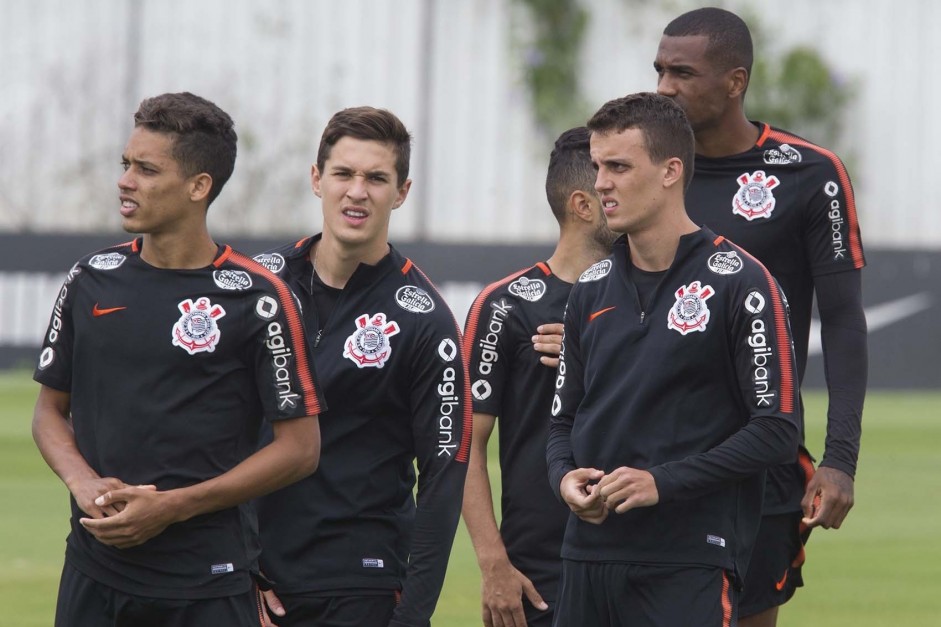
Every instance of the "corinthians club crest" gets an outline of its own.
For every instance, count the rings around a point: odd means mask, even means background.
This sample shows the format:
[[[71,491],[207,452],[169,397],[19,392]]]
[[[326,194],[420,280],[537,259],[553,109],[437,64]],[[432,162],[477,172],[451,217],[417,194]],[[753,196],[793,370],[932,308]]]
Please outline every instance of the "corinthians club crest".
[[[378,313],[374,315],[364,314],[356,318],[355,322],[357,329],[345,340],[343,356],[349,358],[360,368],[373,367],[382,368],[391,355],[390,337],[399,333],[400,329],[397,323],[393,321],[387,321],[385,313]]]
[[[732,202],[733,214],[742,216],[749,221],[757,219],[770,217],[775,207],[776,200],[772,191],[781,182],[774,176],[766,176],[765,171],[759,170],[751,174],[745,173],[738,177],[737,181],[741,187],[733,197]]]
[[[682,335],[698,331],[705,331],[710,316],[710,312],[705,301],[714,294],[713,288],[707,285],[703,287],[699,281],[694,281],[687,286],[683,286],[676,291],[677,302],[669,311],[667,324],[668,328],[676,330]]]
[[[225,315],[224,309],[218,305],[212,305],[207,297],[200,297],[195,301],[187,299],[179,303],[178,307],[182,314],[181,318],[174,324],[172,331],[172,344],[181,347],[191,355],[201,352],[213,352],[222,334],[216,321]]]

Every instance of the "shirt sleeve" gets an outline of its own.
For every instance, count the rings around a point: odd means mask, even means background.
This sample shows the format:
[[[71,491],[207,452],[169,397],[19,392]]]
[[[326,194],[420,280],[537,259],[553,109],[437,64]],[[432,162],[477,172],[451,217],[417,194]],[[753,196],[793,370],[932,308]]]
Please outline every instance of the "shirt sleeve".
[[[584,382],[584,369],[580,341],[581,333],[579,309],[573,298],[577,291],[577,285],[570,295],[563,317],[564,330],[563,339],[552,404],[547,449],[547,462],[550,486],[561,502],[560,486],[562,478],[569,472],[577,468],[571,444],[571,435],[576,411],[585,393]]]
[[[804,208],[804,247],[808,256],[808,264],[814,276],[862,268],[865,263],[853,187],[844,164],[835,154],[819,148],[821,159],[807,175],[808,179],[806,186],[808,193]]]
[[[862,304],[861,271],[850,271],[816,277],[815,286],[821,323],[821,334],[825,370],[829,399],[825,453],[820,465],[838,469],[854,477],[860,446],[862,414],[868,375],[868,352],[867,325]]]
[[[73,303],[78,285],[78,277],[82,272],[77,263],[71,269],[57,295],[43,341],[38,363],[33,376],[34,380],[53,389],[71,393],[72,373],[72,361],[74,342]]]
[[[503,290],[494,291],[494,287],[499,288],[499,285],[489,287],[480,293],[469,310],[465,326],[464,349],[469,358],[468,370],[471,381],[473,411],[499,416],[503,403],[503,397],[510,359],[510,319],[514,307],[509,303]]]
[[[739,480],[755,474],[772,465],[796,459],[799,442],[799,408],[795,361],[785,299],[774,279],[765,270],[765,278],[757,286],[736,292],[737,296],[728,301],[730,325],[729,333],[732,344],[735,370],[748,421],[727,439],[706,452],[650,468],[655,479],[661,502],[695,498],[723,484]]]
[[[413,437],[418,467],[417,505],[408,566],[400,604],[395,609],[390,626],[427,626],[435,608],[443,583],[460,514],[470,444],[472,417],[469,396],[469,384],[459,330],[453,320],[441,315],[431,320],[428,329],[423,332],[413,358],[411,397]]]
[[[256,382],[266,418],[276,420],[295,418],[319,414],[326,409],[316,377],[297,300],[284,282],[274,278],[270,290],[257,296],[249,305],[250,311],[246,313],[252,333],[251,356],[255,369]]]

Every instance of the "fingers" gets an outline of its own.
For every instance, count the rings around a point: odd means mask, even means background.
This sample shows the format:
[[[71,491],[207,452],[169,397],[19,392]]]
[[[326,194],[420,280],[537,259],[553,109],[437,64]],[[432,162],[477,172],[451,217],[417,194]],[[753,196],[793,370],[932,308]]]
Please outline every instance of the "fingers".
[[[272,622],[269,612],[271,609],[267,601],[266,592],[256,588],[258,608],[261,618],[261,623],[262,627],[279,627],[276,623]]]
[[[559,357],[561,352],[563,327],[562,323],[555,323],[540,325],[537,329],[537,334],[532,336],[531,340],[535,351],[541,354],[539,359],[541,364],[551,368],[557,368],[560,362]]]
[[[601,478],[597,485],[597,489],[607,508],[618,513],[623,513],[637,507],[644,507],[656,504],[659,500],[659,496],[653,476],[647,471],[625,467],[621,467]]]
[[[822,504],[821,492],[817,489],[809,489],[802,500],[801,505],[804,515],[801,522],[809,528],[812,528],[820,525],[822,521],[822,515],[825,511]]]
[[[538,326],[536,330],[539,335],[552,336],[561,339],[564,331],[564,327],[563,323],[547,323]]]
[[[538,592],[530,580],[527,577],[522,583],[523,592],[531,604],[537,609],[543,611],[547,610],[548,606],[547,604]]]
[[[553,369],[558,368],[560,361],[558,358],[552,358],[544,355],[539,358],[540,363],[543,365]]]
[[[802,522],[810,528],[817,527],[839,529],[852,506],[852,502],[843,495],[823,492],[814,496],[811,509],[812,514],[808,517],[806,511]]]
[[[281,601],[273,590],[270,590],[262,592],[266,607],[271,610],[271,612],[277,616],[281,617],[285,616],[286,611]]]
[[[116,528],[111,524],[112,518],[103,518],[99,519],[89,518],[80,518],[79,521],[87,531],[103,544],[116,547],[120,549],[134,547],[142,542],[133,535],[126,533],[121,526]]]

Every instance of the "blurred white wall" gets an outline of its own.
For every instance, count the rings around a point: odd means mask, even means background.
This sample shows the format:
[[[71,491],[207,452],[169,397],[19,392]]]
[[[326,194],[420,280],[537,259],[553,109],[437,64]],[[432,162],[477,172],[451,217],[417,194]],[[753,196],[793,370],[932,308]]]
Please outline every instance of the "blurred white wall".
[[[0,231],[118,231],[116,188],[121,150],[140,99],[167,91],[189,90],[215,101],[234,117],[241,138],[235,175],[209,213],[216,233],[265,235],[305,233],[319,228],[319,204],[309,189],[308,175],[322,128],[331,114],[342,107],[366,104],[393,109],[413,132],[412,194],[393,221],[393,238],[486,242],[551,241],[556,231],[544,202],[543,181],[550,145],[533,122],[521,76],[528,22],[520,3],[509,0],[197,0],[0,0]],[[927,0],[791,0],[787,3],[743,0],[713,3],[757,15],[780,48],[803,42],[817,47],[837,72],[860,80],[860,92],[850,107],[847,140],[866,246],[941,247],[941,217],[929,183],[941,168],[937,149],[939,131],[929,117],[941,91],[935,76],[941,42],[932,32],[941,19],[941,4]],[[652,61],[662,28],[674,15],[699,4],[686,1],[596,0],[583,2],[592,17],[582,61],[585,94],[594,105],[622,94],[656,87]]]

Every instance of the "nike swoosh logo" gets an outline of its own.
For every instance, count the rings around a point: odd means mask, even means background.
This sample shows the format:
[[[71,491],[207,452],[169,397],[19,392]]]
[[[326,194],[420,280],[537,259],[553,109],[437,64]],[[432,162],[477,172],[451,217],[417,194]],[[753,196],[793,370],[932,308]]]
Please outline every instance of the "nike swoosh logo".
[[[865,315],[869,334],[873,332],[915,315],[931,307],[934,301],[930,292],[922,292],[916,294],[866,308]],[[813,319],[811,323],[808,355],[822,354],[822,346],[820,336],[820,323],[818,319]]]
[[[127,309],[124,306],[120,307],[106,308],[102,309],[98,307],[98,302],[93,307],[92,314],[96,317],[102,316],[122,310]]]
[[[612,306],[600,310],[591,314],[590,315],[588,321],[590,322],[601,315],[609,311],[616,309],[616,306]]]
[[[777,591],[781,591],[784,587],[786,583],[788,576],[789,571],[785,571],[784,575],[780,581],[775,582],[775,587]]]

